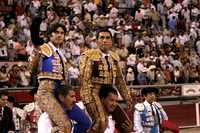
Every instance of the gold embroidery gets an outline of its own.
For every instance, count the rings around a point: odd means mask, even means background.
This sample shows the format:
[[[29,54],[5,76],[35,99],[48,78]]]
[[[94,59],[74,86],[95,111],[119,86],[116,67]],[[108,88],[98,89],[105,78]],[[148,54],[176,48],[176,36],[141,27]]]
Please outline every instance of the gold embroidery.
[[[44,44],[40,46],[40,47],[42,54],[48,57],[52,56],[53,52],[52,54],[52,49],[50,48],[48,44]]]

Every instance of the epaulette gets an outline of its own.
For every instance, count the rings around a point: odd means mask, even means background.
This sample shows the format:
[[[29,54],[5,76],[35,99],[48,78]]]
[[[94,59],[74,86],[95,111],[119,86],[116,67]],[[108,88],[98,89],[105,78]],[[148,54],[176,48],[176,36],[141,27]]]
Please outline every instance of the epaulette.
[[[113,53],[115,52],[110,51],[110,54],[114,60],[119,61],[120,61],[120,59],[118,55],[119,54]]]
[[[84,55],[88,57],[93,59],[97,59],[101,58],[101,53],[99,49],[91,49],[86,51],[81,55]]]
[[[51,47],[47,44],[46,43],[40,46],[41,52],[42,54],[48,57],[50,57],[53,53]]]
[[[160,109],[162,109],[162,105],[161,104],[157,102],[153,102],[154,105]]]
[[[138,103],[135,105],[135,109],[139,111],[139,112],[143,112],[145,108],[145,107],[143,103]]]

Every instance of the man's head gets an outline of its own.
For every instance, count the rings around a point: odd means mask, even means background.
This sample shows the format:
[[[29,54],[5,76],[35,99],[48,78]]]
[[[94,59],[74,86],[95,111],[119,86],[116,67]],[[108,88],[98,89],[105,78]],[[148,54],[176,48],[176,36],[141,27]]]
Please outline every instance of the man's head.
[[[156,101],[156,96],[159,94],[159,90],[156,88],[150,87],[148,88],[143,88],[141,92],[142,96],[144,96],[145,100],[149,102],[150,103],[151,103],[155,101]]]
[[[111,32],[107,29],[104,29],[100,30],[97,34],[97,42],[99,47],[102,51],[106,53],[107,52],[112,48],[112,37]]]
[[[114,111],[117,105],[118,95],[117,90],[111,85],[102,85],[100,89],[99,96],[103,105],[104,106],[106,111],[108,112],[106,113],[110,113]]]
[[[12,96],[8,96],[8,101],[7,106],[13,108],[15,104],[15,98]]]
[[[48,30],[48,34],[50,35],[50,39],[53,44],[57,47],[63,43],[64,42],[64,38],[66,31],[66,29],[64,25],[59,23],[55,23],[51,25]]]
[[[71,110],[73,107],[76,101],[76,96],[74,90],[72,90],[72,88],[70,86],[62,85],[57,89],[56,88],[55,96],[62,105],[64,105],[64,106],[67,110]]]
[[[7,105],[8,101],[8,92],[4,91],[3,90],[0,94],[0,106],[2,106],[2,107]]]

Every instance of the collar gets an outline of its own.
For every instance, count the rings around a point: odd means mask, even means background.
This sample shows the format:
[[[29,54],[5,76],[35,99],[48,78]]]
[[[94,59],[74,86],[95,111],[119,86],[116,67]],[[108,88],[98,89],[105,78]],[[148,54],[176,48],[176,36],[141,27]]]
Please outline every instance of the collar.
[[[50,45],[54,52],[56,52],[56,50],[59,51],[59,48],[56,48],[54,44],[51,42],[47,43]]]
[[[108,53],[109,54],[102,53],[102,57],[105,58],[105,56],[108,56],[109,58],[110,54]]]
[[[144,103],[145,105],[150,106],[151,104],[147,101],[145,99]]]

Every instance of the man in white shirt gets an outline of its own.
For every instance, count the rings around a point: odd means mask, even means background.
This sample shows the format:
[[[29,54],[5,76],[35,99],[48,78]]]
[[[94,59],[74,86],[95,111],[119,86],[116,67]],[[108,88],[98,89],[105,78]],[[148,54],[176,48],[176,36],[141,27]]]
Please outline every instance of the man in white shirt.
[[[164,120],[168,120],[167,114],[165,112],[160,103],[156,102],[156,96],[159,92],[160,91],[156,88],[143,88],[141,92],[145,99],[146,100],[142,103],[139,103],[135,105],[134,120],[134,129],[136,132],[137,133],[159,133],[161,132],[160,125],[163,119]]]
[[[72,128],[71,133],[85,133],[90,128],[91,124],[89,117],[75,104],[76,100],[75,93],[70,86],[66,86],[62,85],[55,91],[55,96],[62,106],[64,111],[69,118],[72,124]],[[45,111],[40,117],[38,121],[38,133],[52,133],[60,131],[57,124],[56,126],[49,117],[49,116]]]

